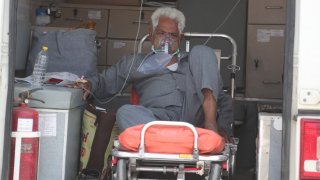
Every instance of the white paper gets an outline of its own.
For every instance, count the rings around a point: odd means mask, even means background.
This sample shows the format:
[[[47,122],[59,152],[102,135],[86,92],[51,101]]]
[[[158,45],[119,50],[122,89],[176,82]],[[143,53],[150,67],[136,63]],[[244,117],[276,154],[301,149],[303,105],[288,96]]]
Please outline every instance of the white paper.
[[[258,29],[257,32],[257,41],[260,42],[270,42],[270,35],[268,30],[266,29]]]
[[[53,78],[64,80],[72,81],[76,81],[80,77],[72,73],[68,72],[49,72],[51,73],[46,73],[46,77],[47,75],[48,79]]]
[[[113,43],[113,48],[120,49],[118,48],[122,48],[126,46],[126,43],[125,42],[117,41]]]
[[[29,118],[18,118],[17,129],[18,132],[32,132],[33,123],[33,119]]]
[[[270,36],[279,37],[284,37],[284,30],[280,29],[271,29],[270,32]]]
[[[21,78],[15,77],[15,82],[22,83],[30,83],[31,85],[32,81],[32,75],[24,78]]]
[[[101,11],[93,10],[89,10],[88,13],[88,18],[91,19],[97,19],[97,20],[101,19]]]
[[[284,30],[280,29],[257,29],[257,42],[270,42],[270,37],[283,37],[284,35]]]
[[[51,113],[46,114],[43,113],[39,114],[39,127],[41,134],[42,138],[44,136],[56,136],[57,134],[57,123],[56,125],[57,118],[56,114]]]
[[[72,73],[66,72],[48,72],[50,73],[46,73],[45,81],[47,81],[52,78],[64,80],[56,85],[62,85],[69,84],[73,82],[74,82],[79,79],[79,76],[76,75]],[[32,75],[31,75],[24,78],[20,78],[16,77],[15,80],[15,82],[22,83],[32,83]]]

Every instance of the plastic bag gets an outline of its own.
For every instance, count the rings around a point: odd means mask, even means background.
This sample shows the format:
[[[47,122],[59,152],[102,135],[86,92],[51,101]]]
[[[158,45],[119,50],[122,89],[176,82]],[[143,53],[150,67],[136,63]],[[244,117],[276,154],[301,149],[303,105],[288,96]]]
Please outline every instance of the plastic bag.
[[[139,65],[138,71],[144,74],[151,74],[156,73],[166,68],[166,66],[170,61],[172,59],[172,55],[169,54],[164,52],[158,52],[154,54],[149,56],[144,60],[140,66]]]

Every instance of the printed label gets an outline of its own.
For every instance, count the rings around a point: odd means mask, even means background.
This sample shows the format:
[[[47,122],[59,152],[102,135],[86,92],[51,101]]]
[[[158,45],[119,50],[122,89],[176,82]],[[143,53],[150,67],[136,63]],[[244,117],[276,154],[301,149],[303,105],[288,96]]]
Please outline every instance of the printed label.
[[[191,159],[192,158],[192,154],[179,154],[179,158],[186,158]]]
[[[89,10],[88,13],[88,18],[91,19],[95,19],[97,20],[101,19],[101,11],[93,10]]]
[[[283,37],[284,35],[284,30],[280,29],[257,29],[257,42],[270,42],[270,37]]]
[[[126,46],[126,43],[125,42],[117,41],[113,43],[113,48],[117,49],[122,48]]]
[[[56,121],[57,119],[56,114],[41,114],[43,113],[39,114],[39,127],[41,134],[41,136],[56,136],[57,132],[57,126]]]
[[[20,132],[32,132],[33,123],[33,119],[29,118],[18,118],[17,131]]]

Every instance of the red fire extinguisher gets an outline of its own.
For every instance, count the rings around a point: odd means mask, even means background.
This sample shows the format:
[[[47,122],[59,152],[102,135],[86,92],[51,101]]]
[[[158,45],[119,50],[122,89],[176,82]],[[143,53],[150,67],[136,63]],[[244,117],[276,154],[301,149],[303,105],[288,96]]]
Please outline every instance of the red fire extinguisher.
[[[28,107],[27,100],[37,100],[44,103],[43,101],[37,99],[31,98],[31,93],[42,88],[33,89],[19,93],[20,100],[19,107],[13,108],[12,117],[12,125],[10,159],[10,171],[9,180],[37,180],[38,151],[39,143],[39,138],[40,134],[38,128],[38,112],[33,109]]]

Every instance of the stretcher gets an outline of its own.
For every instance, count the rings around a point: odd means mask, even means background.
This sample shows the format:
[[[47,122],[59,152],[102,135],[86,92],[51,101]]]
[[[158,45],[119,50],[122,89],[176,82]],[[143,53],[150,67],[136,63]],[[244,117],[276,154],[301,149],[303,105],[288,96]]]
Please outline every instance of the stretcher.
[[[119,180],[156,179],[175,179],[179,180],[194,179],[219,180],[224,179],[228,180],[234,172],[238,140],[237,138],[231,138],[230,142],[223,143],[220,151],[215,151],[203,153],[198,148],[204,145],[199,143],[199,135],[197,129],[191,124],[184,122],[160,121],[154,121],[144,125],[139,136],[137,137],[139,142],[136,149],[125,147],[121,143],[121,138],[115,140],[112,152],[112,160],[111,164],[112,168],[112,180]],[[177,126],[187,128],[191,131],[193,136],[187,139],[192,142],[191,144],[190,151],[185,152],[169,151],[172,146],[164,147],[160,147],[168,145],[165,143],[159,145],[160,149],[169,149],[164,151],[164,152],[155,148],[152,148],[156,150],[150,150],[146,137],[149,129],[158,125],[163,126]],[[231,88],[230,92],[232,99],[234,96],[235,83],[234,85],[235,72],[240,69],[236,64],[236,55],[237,49],[235,41],[229,36],[222,34],[183,33],[185,37],[216,37],[228,40],[232,46],[232,57],[220,57],[232,60],[232,64],[228,67],[231,71]],[[148,37],[146,35],[139,43],[138,51],[141,49],[143,41]],[[190,43],[187,39],[186,46],[186,51],[188,52]]]
[[[112,152],[112,165],[113,171],[112,178],[117,180],[136,179],[142,179],[146,172],[150,173],[147,179],[174,179],[183,180],[186,178],[186,174],[194,174],[200,178],[203,179],[213,180],[228,179],[234,170],[235,158],[237,147],[236,143],[224,143],[223,151],[213,154],[200,154],[198,140],[198,133],[195,127],[189,123],[183,122],[161,121],[154,121],[143,126],[141,133],[140,143],[138,151],[132,151],[124,150],[118,140],[115,141],[114,146],[115,147]],[[182,126],[190,129],[193,134],[193,146],[191,147],[192,153],[161,153],[147,152],[146,149],[147,144],[145,141],[146,133],[150,127],[155,126],[155,125],[176,126]],[[169,150],[174,147],[167,147]]]

